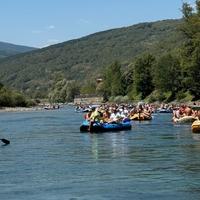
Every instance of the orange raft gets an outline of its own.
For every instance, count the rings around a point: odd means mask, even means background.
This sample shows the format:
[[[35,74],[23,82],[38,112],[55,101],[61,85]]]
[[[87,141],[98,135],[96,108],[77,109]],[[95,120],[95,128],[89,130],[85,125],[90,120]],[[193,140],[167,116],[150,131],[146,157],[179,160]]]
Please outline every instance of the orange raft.
[[[197,120],[193,122],[191,128],[192,128],[192,132],[195,133],[200,133],[200,120]]]

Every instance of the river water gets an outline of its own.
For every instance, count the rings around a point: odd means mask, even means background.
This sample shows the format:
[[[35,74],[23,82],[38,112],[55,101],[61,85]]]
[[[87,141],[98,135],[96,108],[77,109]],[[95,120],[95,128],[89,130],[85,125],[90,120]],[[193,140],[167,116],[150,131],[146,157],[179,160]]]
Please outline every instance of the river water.
[[[0,199],[5,200],[61,200],[68,199],[72,200],[137,199],[177,199],[184,200],[200,198],[200,137],[191,133],[191,125],[174,125],[171,121],[171,114],[155,114],[153,120],[149,122],[133,122],[132,131],[127,131],[97,134],[80,133],[79,129],[82,119],[82,113],[75,113],[73,107],[66,107],[59,110],[11,113],[0,113],[0,136],[10,140],[11,144],[6,146],[0,145]]]

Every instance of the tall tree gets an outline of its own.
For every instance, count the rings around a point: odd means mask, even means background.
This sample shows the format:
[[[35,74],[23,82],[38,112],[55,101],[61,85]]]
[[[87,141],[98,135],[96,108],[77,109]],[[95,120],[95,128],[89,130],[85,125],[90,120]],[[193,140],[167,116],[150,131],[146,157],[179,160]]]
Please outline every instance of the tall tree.
[[[141,99],[143,99],[149,95],[153,90],[154,88],[152,80],[152,67],[155,60],[154,56],[153,56],[149,54],[144,54],[142,55],[136,59],[134,66],[133,77],[133,94],[142,96],[141,97]]]
[[[74,97],[79,94],[80,89],[79,85],[73,80],[71,81],[65,80],[67,79],[62,79],[55,83],[48,96],[49,96],[50,103],[51,102],[69,102],[73,101]]]
[[[111,96],[116,96],[125,94],[124,93],[124,91],[122,82],[122,78],[121,67],[120,63],[116,62],[115,62],[107,68],[104,74],[103,86],[104,94],[107,98]]]
[[[154,66],[153,75],[153,80],[155,87],[155,89],[161,92],[166,92],[171,91],[174,96],[175,94],[175,93],[181,89],[181,72],[179,59],[172,55],[168,53],[168,54],[161,56],[158,60]]]
[[[182,25],[181,30],[185,36],[186,40],[186,41],[182,49],[181,60],[181,62],[185,77],[183,81],[184,85],[185,83],[185,88],[190,91],[191,95],[192,93],[196,99],[200,99],[200,45],[200,1],[196,0],[196,9],[192,9],[192,7],[188,4],[184,3],[182,11],[184,20]]]

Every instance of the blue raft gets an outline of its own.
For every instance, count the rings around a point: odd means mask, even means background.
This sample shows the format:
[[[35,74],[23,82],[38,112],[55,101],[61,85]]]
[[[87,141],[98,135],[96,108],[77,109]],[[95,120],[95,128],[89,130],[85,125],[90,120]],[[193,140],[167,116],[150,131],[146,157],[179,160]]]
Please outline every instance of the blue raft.
[[[90,131],[91,132],[96,132],[94,133],[100,132],[117,131],[127,130],[131,130],[132,126],[130,121],[123,121],[125,122],[115,123],[103,123],[95,122],[92,127]],[[80,127],[80,131],[83,132],[88,132],[89,127],[89,123],[86,119],[85,122],[84,120]]]

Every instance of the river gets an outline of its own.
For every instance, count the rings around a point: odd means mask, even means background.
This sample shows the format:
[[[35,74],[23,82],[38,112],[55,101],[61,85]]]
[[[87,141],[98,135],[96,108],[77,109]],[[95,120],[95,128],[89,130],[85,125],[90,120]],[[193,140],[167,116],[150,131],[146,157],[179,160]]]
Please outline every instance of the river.
[[[67,199],[74,200],[141,199],[155,200],[156,199],[178,199],[182,200],[195,199],[199,199],[200,195],[200,136],[192,134],[191,129],[191,125],[173,125],[170,114],[155,114],[153,120],[148,122],[133,122],[132,130],[127,131],[96,134],[80,133],[79,128],[83,117],[83,113],[75,113],[73,107],[66,107],[59,110],[47,111],[0,113],[0,137],[10,139],[11,144],[6,146],[0,144],[0,199],[5,200],[62,200]]]

